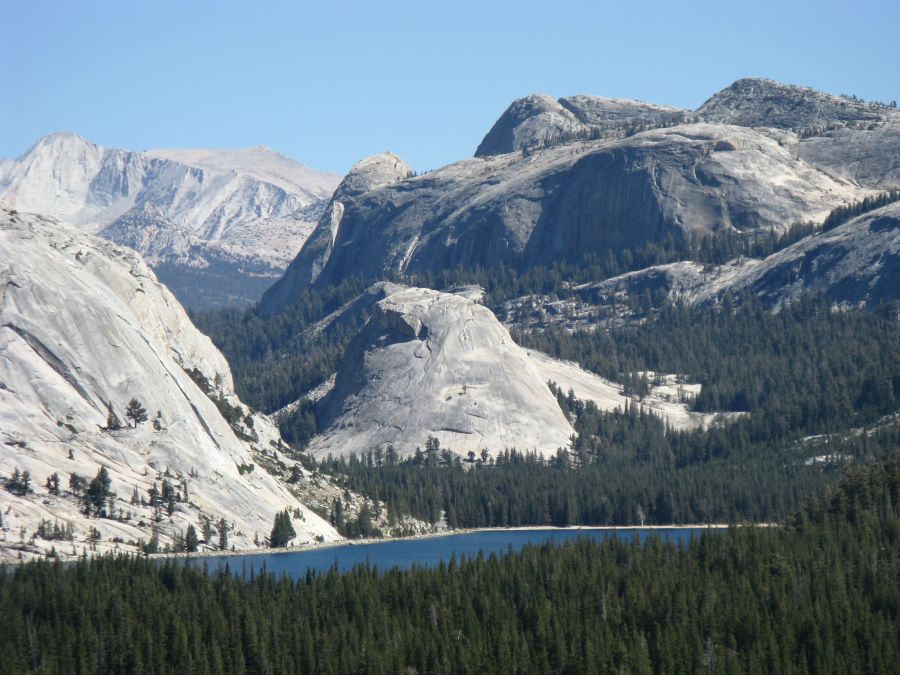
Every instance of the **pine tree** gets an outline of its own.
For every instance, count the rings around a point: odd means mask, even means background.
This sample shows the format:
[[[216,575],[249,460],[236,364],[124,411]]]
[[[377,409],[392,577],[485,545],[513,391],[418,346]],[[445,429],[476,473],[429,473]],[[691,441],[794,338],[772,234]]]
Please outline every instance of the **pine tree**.
[[[297,535],[292,525],[290,513],[287,509],[276,514],[273,527],[270,536],[270,546],[274,548],[284,547]]]
[[[122,430],[122,424],[120,419],[115,412],[110,401],[107,405],[108,411],[107,424],[104,430],[112,431]]]
[[[223,516],[218,523],[219,547],[220,550],[227,550],[228,544],[228,533],[229,529],[228,525],[226,521]]]
[[[186,531],[185,538],[185,548],[187,552],[195,552],[198,550],[199,542],[196,531],[193,525],[189,524]]]
[[[146,422],[148,418],[147,410],[142,405],[138,399],[132,398],[127,405],[126,410],[126,417],[131,420],[134,428],[139,424]]]
[[[110,489],[111,485],[111,479],[108,472],[105,467],[101,467],[95,477],[90,483],[86,492],[85,505],[86,512],[89,516],[92,508],[96,510],[98,514],[104,514],[104,508],[108,500],[112,499],[113,495]]]
[[[213,528],[210,518],[206,516],[202,516],[201,529],[203,540],[206,544],[211,544]]]

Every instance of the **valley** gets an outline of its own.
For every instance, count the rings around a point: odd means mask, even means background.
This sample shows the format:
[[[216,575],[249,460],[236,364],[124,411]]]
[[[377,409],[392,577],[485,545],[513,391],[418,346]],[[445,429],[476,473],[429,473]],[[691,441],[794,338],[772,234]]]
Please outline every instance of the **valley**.
[[[421,174],[390,150],[357,161],[343,178],[308,167],[262,146],[243,150],[166,149],[137,152],[105,148],[71,132],[46,135],[18,159],[0,161],[0,607],[0,672],[492,672],[500,666],[532,672],[886,672],[896,660],[900,419],[900,112],[888,105],[758,78],[744,77],[692,109],[595,95],[530,95],[514,100],[486,132],[473,155]]]

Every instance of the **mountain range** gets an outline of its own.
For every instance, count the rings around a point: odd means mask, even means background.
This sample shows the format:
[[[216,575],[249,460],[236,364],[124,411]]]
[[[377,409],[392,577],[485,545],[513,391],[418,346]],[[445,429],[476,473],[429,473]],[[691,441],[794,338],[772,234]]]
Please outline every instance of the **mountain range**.
[[[44,554],[52,538],[9,539],[15,527],[30,532],[58,519],[75,528],[75,552],[141,548],[152,538],[174,547],[188,525],[225,520],[235,547],[249,548],[265,537],[275,515],[288,508],[301,541],[341,536],[326,516],[336,503],[350,516],[381,502],[315,470],[316,462],[392,447],[400,458],[435,443],[465,458],[515,447],[549,458],[575,445],[578,405],[655,413],[663,431],[717,429],[747,409],[690,406],[706,390],[680,373],[606,369],[607,378],[516,343],[513,337],[531,331],[611,330],[639,324],[666,302],[717,309],[750,296],[774,312],[808,294],[823,295],[835,310],[881,310],[898,300],[900,272],[900,114],[895,108],[759,79],[739,80],[692,111],[616,98],[531,96],[515,101],[487,133],[472,157],[420,176],[390,151],[359,161],[343,179],[309,169],[262,147],[239,151],[158,150],[139,153],[103,148],[72,134],[47,135],[19,159],[0,162],[0,476],[17,490],[13,472],[28,471],[36,484],[4,507],[0,556]],[[90,519],[82,488],[52,489],[51,475],[92,477],[102,466],[111,480],[113,517]],[[285,445],[276,425],[298,418],[311,430],[305,456]],[[184,310],[250,304],[201,317],[235,368],[191,322]],[[492,296],[470,281],[474,277],[500,283],[527,278],[530,292]],[[166,518],[143,497],[164,482],[178,489]],[[265,405],[245,396],[251,376],[262,389],[281,388]],[[146,407],[149,420],[119,424],[134,399]]]
[[[0,162],[0,202],[15,210],[49,215],[121,245],[129,246],[142,254],[184,305],[196,308],[252,303],[279,275],[305,241],[339,181],[339,176],[311,169],[262,146],[241,150],[156,150],[137,152],[105,148],[72,133],[54,133],[42,138],[20,158]]]
[[[354,275],[368,281],[393,275],[413,275],[457,268],[542,265],[674,245],[712,235],[754,236],[763,233],[783,234],[798,224],[821,223],[834,208],[900,187],[900,113],[894,108],[760,79],[737,80],[692,112],[647,104],[586,96],[556,100],[536,95],[514,102],[487,134],[473,157],[415,177],[396,155],[377,155],[354,168],[336,193],[322,219],[281,280],[266,293],[261,305],[265,312],[280,311],[305,288],[332,285]],[[357,174],[362,169],[376,181],[359,180]]]

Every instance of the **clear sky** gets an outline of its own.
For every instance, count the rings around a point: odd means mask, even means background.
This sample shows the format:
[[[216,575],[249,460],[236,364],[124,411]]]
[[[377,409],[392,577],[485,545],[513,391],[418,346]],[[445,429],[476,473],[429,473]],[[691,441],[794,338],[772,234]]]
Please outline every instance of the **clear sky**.
[[[900,99],[900,0],[870,0],[665,2],[483,1],[340,2],[336,1],[122,0],[0,0],[0,157],[17,157],[45,132],[75,131],[100,144],[135,150],[164,147],[244,147],[263,144],[314,167],[343,173],[357,160],[385,149],[397,152],[417,170],[431,169],[471,155],[488,128],[514,98],[538,91],[556,96],[582,93],[639,99],[692,108],[739,77],[760,76],[883,101]]]

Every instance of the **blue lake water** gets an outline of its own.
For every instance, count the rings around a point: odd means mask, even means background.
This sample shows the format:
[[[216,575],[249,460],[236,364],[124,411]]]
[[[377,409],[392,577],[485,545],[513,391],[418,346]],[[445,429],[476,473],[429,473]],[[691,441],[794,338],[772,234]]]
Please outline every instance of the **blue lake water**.
[[[560,544],[581,537],[600,540],[613,536],[630,540],[636,535],[643,541],[652,536],[676,543],[687,543],[709,528],[682,528],[643,530],[623,528],[613,531],[592,529],[493,530],[416,539],[402,539],[362,544],[350,544],[296,552],[200,558],[191,558],[191,564],[204,565],[211,571],[228,566],[229,570],[237,574],[265,571],[278,575],[287,574],[295,578],[303,575],[310,569],[320,572],[327,571],[336,565],[341,572],[351,569],[358,564],[372,564],[383,570],[398,568],[406,569],[414,565],[435,566],[455,555],[457,560],[466,557],[476,557],[480,552],[485,556],[519,550],[527,544],[541,544],[548,541]]]

